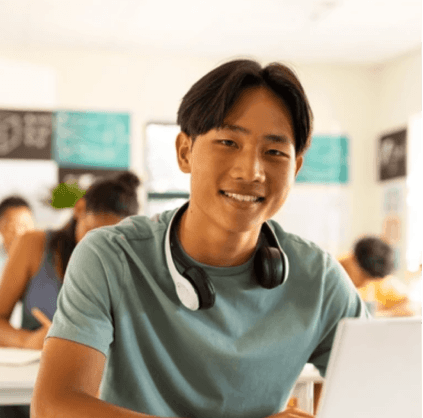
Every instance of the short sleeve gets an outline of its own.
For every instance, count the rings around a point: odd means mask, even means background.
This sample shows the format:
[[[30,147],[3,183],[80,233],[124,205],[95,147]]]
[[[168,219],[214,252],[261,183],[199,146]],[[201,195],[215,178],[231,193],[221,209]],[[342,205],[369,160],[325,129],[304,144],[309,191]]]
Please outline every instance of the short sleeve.
[[[95,348],[107,356],[109,347],[113,340],[113,298],[119,298],[120,292],[117,280],[119,273],[119,263],[113,262],[116,255],[109,251],[107,242],[101,243],[96,242],[101,235],[91,233],[82,240],[76,247],[69,262],[64,279],[64,283],[58,296],[57,309],[53,318],[53,322],[47,337],[57,337],[71,340]]]
[[[325,276],[323,282],[323,298],[321,310],[321,320],[320,324],[321,330],[321,339],[307,362],[313,363],[320,373],[322,377],[325,377],[327,367],[336,331],[337,326],[340,320],[347,317],[369,319],[370,315],[364,303],[361,299],[356,289],[347,275],[340,265],[332,256],[328,256],[326,263]]]

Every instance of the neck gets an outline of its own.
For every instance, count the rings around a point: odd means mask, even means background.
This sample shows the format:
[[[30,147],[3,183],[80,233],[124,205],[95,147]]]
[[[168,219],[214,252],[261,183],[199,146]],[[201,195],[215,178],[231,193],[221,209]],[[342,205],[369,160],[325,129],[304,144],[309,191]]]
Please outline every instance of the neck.
[[[185,252],[192,258],[201,263],[213,266],[225,267],[236,266],[240,265],[248,261],[255,251],[260,232],[260,228],[254,231],[238,232],[224,230],[217,225],[213,224],[205,225],[205,222],[197,217],[188,207],[177,226],[177,231],[180,242]]]

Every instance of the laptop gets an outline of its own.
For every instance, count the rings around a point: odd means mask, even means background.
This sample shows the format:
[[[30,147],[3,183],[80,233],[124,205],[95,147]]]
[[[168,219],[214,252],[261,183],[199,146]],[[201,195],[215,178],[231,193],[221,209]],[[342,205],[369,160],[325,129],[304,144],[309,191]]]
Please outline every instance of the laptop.
[[[343,319],[338,325],[326,375],[325,387],[316,418],[422,418],[422,319],[418,318],[365,319]]]

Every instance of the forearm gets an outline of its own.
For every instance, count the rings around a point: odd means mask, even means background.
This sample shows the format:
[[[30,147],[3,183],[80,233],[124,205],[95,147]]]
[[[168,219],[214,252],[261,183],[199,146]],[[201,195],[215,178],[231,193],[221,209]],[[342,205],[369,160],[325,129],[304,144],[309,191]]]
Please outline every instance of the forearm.
[[[47,395],[34,393],[33,399],[31,405],[31,418],[55,418],[59,416],[62,418],[123,418],[158,418],[154,416],[133,411],[98,399],[85,393],[68,390],[64,396],[58,395],[54,396],[53,394]]]
[[[25,347],[25,343],[31,332],[31,331],[23,329],[16,329],[11,325],[7,319],[0,318],[0,346],[5,347],[14,347],[23,348]]]

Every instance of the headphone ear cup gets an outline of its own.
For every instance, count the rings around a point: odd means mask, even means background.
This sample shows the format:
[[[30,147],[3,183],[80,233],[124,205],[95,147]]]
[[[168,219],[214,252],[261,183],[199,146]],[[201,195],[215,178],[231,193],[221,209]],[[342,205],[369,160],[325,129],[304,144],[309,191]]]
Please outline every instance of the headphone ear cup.
[[[261,286],[267,289],[271,289],[276,287],[283,283],[285,278],[285,263],[279,250],[275,247],[263,246],[257,252],[254,261],[254,266],[257,279]]]
[[[214,305],[215,301],[215,292],[214,288],[207,275],[201,268],[194,266],[190,266],[184,271],[183,276],[191,283],[195,290],[198,296],[199,302],[199,309],[209,309]]]

